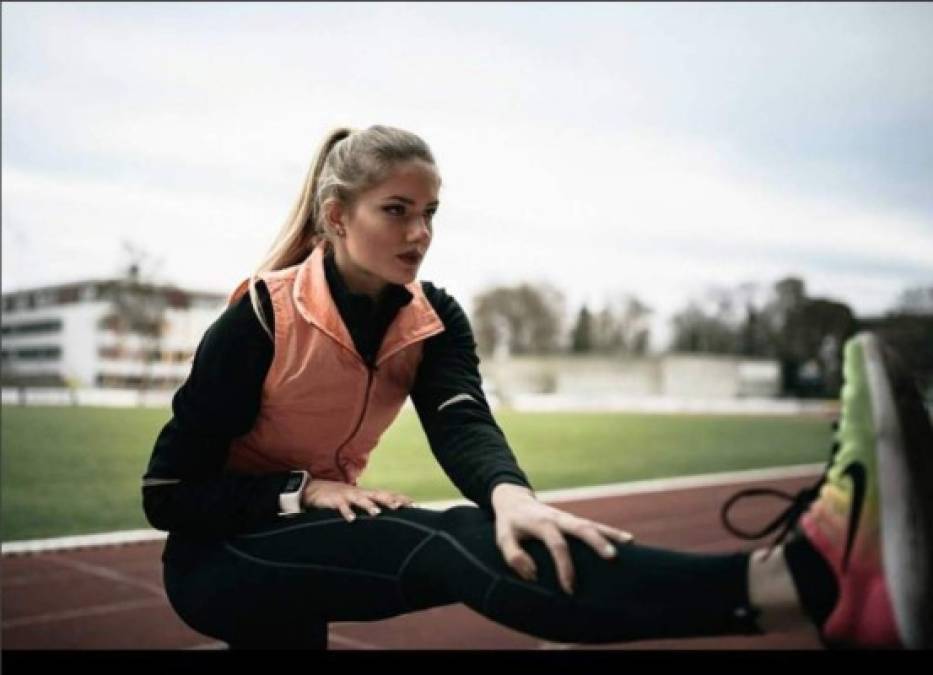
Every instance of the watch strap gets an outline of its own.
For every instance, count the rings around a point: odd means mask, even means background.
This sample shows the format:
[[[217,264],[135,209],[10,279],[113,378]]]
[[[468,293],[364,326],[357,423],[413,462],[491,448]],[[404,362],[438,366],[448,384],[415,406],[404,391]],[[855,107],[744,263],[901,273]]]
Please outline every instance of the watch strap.
[[[302,495],[305,488],[310,480],[310,473],[307,471],[293,471],[290,476],[286,486],[286,490],[279,494],[279,511],[278,515],[283,516],[295,515],[303,512]],[[297,483],[297,489],[293,486]]]

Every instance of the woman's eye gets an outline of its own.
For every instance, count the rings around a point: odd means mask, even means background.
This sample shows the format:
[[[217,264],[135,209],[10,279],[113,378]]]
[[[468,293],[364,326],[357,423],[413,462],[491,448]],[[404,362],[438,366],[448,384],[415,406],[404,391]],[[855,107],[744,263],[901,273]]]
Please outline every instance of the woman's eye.
[[[404,207],[400,205],[389,205],[384,208],[385,211],[393,215],[404,215]]]

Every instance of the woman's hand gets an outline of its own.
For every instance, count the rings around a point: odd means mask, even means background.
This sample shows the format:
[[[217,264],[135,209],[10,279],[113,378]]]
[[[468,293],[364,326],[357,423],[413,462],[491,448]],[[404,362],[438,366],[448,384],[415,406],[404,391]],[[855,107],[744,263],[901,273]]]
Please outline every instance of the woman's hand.
[[[356,516],[351,507],[355,505],[367,510],[371,515],[378,515],[381,511],[376,502],[395,510],[403,506],[410,506],[414,503],[412,499],[402,494],[381,490],[373,490],[360,488],[343,482],[320,479],[312,479],[305,488],[302,498],[302,505],[319,508],[331,508],[339,510],[349,523],[355,520]]]
[[[612,541],[627,545],[634,540],[630,533],[599,523],[575,516],[538,501],[528,489],[517,485],[501,484],[493,489],[492,497],[496,526],[496,541],[507,563],[523,578],[529,581],[536,581],[537,573],[533,559],[519,544],[522,539],[532,536],[544,542],[554,559],[560,583],[565,592],[572,595],[575,581],[573,565],[564,533],[575,536],[587,543],[603,558],[610,559],[616,555]]]

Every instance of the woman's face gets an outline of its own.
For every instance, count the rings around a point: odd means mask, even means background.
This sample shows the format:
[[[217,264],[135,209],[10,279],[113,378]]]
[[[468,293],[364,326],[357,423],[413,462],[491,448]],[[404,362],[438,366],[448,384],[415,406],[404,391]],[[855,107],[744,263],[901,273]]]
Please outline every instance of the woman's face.
[[[337,266],[351,291],[376,298],[388,282],[403,286],[414,281],[421,263],[430,245],[432,236],[432,218],[438,207],[439,178],[434,167],[420,160],[414,160],[397,166],[388,179],[360,194],[352,210],[335,203],[332,207],[330,222],[333,230],[338,235],[334,239]]]

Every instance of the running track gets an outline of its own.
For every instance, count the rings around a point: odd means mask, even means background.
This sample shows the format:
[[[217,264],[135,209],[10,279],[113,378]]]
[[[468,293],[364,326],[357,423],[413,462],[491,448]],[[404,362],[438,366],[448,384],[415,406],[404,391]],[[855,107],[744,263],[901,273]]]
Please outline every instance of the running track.
[[[218,649],[226,646],[185,626],[172,610],[162,589],[160,556],[162,540],[32,553],[10,553],[6,546],[2,560],[2,649],[137,650]],[[759,544],[737,540],[724,530],[719,521],[720,504],[740,488],[765,485],[793,492],[814,482],[822,467],[803,467],[785,477],[762,480],[764,473],[755,472],[705,479],[623,485],[605,489],[542,493],[540,497],[570,512],[632,531],[641,543],[690,551],[753,550]],[[442,650],[691,649],[822,649],[816,635],[809,629],[764,636],[647,641],[594,646],[549,643],[493,623],[463,605],[451,605],[370,623],[332,623],[329,632],[330,650]],[[749,499],[747,506],[736,507],[735,522],[750,529],[773,518],[785,504],[778,500]]]

